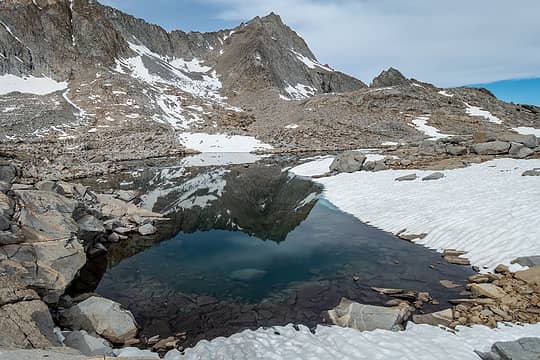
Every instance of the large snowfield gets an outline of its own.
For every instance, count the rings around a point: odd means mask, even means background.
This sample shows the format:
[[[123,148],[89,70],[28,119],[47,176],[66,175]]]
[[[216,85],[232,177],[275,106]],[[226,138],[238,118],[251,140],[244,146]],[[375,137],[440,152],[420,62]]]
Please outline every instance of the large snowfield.
[[[36,77],[30,76],[20,77],[10,74],[0,75],[0,95],[4,95],[13,92],[30,93],[28,94],[44,95],[52,93],[57,91],[64,90],[68,87],[68,82],[59,82],[47,77]]]
[[[319,326],[314,333],[302,325],[297,331],[292,325],[252,331],[248,330],[234,335],[228,338],[218,338],[211,341],[201,341],[194,348],[186,350],[184,356],[175,351],[168,353],[164,360],[200,360],[204,359],[225,360],[285,359],[340,360],[398,360],[479,360],[474,350],[486,352],[496,341],[510,341],[525,337],[540,337],[540,324],[522,326],[501,324],[498,329],[490,329],[483,326],[459,327],[455,334],[434,326],[409,324],[406,331],[397,332],[382,330],[363,332],[347,328]]]

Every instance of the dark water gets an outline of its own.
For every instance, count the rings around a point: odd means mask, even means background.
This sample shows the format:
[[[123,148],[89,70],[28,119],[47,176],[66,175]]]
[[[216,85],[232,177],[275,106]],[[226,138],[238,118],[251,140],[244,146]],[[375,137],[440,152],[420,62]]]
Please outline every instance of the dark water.
[[[367,225],[335,208],[325,200],[318,200],[319,187],[309,181],[290,176],[279,167],[249,167],[236,167],[225,172],[212,170],[173,181],[159,173],[147,184],[134,184],[147,192],[166,183],[167,191],[154,205],[154,209],[167,210],[171,220],[155,238],[136,238],[112,247],[107,258],[92,264],[101,270],[86,269],[87,274],[93,271],[97,292],[121,303],[132,311],[143,328],[143,334],[167,336],[182,331],[188,332],[187,346],[201,339],[228,335],[246,328],[296,323],[314,326],[322,321],[321,312],[333,308],[343,296],[364,303],[381,305],[390,299],[371,290],[371,286],[399,288],[429,292],[441,305],[426,304],[424,311],[448,307],[447,300],[458,297],[463,288],[451,290],[442,287],[439,282],[444,279],[460,283],[473,272],[470,268],[448,264],[435,252],[402,240],[390,234]],[[207,203],[199,201],[211,198]]]
[[[459,267],[443,266],[439,255],[431,253],[420,247],[398,240],[394,236],[362,223],[351,216],[341,212],[322,199],[313,208],[305,220],[287,235],[283,242],[264,241],[241,231],[215,230],[180,233],[172,238],[121,262],[108,270],[97,288],[98,292],[110,295],[123,291],[122,287],[150,281],[185,293],[211,296],[219,300],[231,300],[253,303],[259,302],[288,288],[290,284],[343,277],[359,276],[362,283],[374,286],[429,290],[435,295],[441,287],[438,280],[451,278],[461,280],[462,275]],[[438,269],[434,270],[429,267],[440,262]]]

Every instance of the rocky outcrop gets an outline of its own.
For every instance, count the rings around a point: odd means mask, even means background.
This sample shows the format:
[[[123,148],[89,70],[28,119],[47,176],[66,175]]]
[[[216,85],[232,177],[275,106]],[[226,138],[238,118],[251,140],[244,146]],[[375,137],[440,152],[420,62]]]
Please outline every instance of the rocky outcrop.
[[[103,298],[93,296],[61,312],[60,319],[62,325],[75,330],[84,330],[90,333],[97,334],[116,344],[123,344],[128,341],[134,339],[138,332],[138,328],[132,313],[121,308],[120,304],[110,300]]]
[[[351,173],[362,170],[364,164],[367,159],[365,155],[359,152],[351,151],[347,151],[337,156],[334,160],[330,166],[330,171]]]
[[[375,88],[388,87],[400,85],[409,84],[411,81],[404,76],[400,71],[392,67],[388,69],[381,72],[377,77],[373,79],[372,84],[371,82],[370,87]]]
[[[479,143],[472,146],[473,151],[477,154],[482,155],[495,155],[508,153],[510,147],[510,143],[501,141],[490,141],[492,142]]]
[[[328,311],[326,315],[330,322],[335,325],[351,328],[362,331],[371,331],[376,329],[393,330],[398,330],[402,329],[402,325],[408,318],[410,314],[408,306],[384,307],[365,305],[355,302],[345,298],[342,298],[338,306],[333,309]]]
[[[41,301],[37,293],[33,290],[27,289],[26,285],[17,276],[0,275],[0,346],[23,348],[43,348],[61,345],[53,332],[54,324],[51,315],[46,304]]]

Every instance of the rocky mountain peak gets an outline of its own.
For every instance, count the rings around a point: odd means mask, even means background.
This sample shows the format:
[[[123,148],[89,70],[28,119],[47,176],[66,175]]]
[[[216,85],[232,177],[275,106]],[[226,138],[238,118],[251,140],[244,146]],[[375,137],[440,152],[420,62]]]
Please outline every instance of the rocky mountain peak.
[[[381,72],[378,76],[374,78],[370,86],[374,88],[383,87],[395,86],[410,83],[410,80],[405,77],[400,71],[392,67]]]

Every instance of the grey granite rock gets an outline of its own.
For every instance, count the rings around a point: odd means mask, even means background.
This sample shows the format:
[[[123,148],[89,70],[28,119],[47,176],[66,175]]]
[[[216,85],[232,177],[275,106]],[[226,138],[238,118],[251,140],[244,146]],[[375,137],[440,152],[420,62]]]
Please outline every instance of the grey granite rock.
[[[80,303],[62,312],[60,322],[65,326],[75,330],[84,330],[90,333],[95,333],[114,343],[121,344],[136,337],[138,328],[132,313],[121,308],[120,304],[108,299],[93,296]]]
[[[422,177],[422,181],[428,181],[437,180],[441,179],[445,177],[444,173],[440,172],[435,172],[431,174],[423,178]]]
[[[418,178],[416,174],[411,174],[403,176],[402,176],[395,179],[395,181],[413,181],[417,179]]]
[[[371,331],[376,329],[393,330],[397,330],[401,329],[402,323],[410,316],[408,307],[399,306],[395,307],[384,307],[364,305],[342,297],[340,304],[333,309],[328,311],[326,315],[332,324],[344,327],[348,327],[362,331]]]
[[[330,166],[330,171],[343,172],[350,173],[362,170],[363,165],[366,160],[366,156],[360,152],[352,151],[346,151],[336,157]]]
[[[480,155],[493,155],[509,153],[508,152],[510,148],[510,143],[501,141],[491,141],[493,142],[480,143],[472,145],[472,150],[476,153]]]

